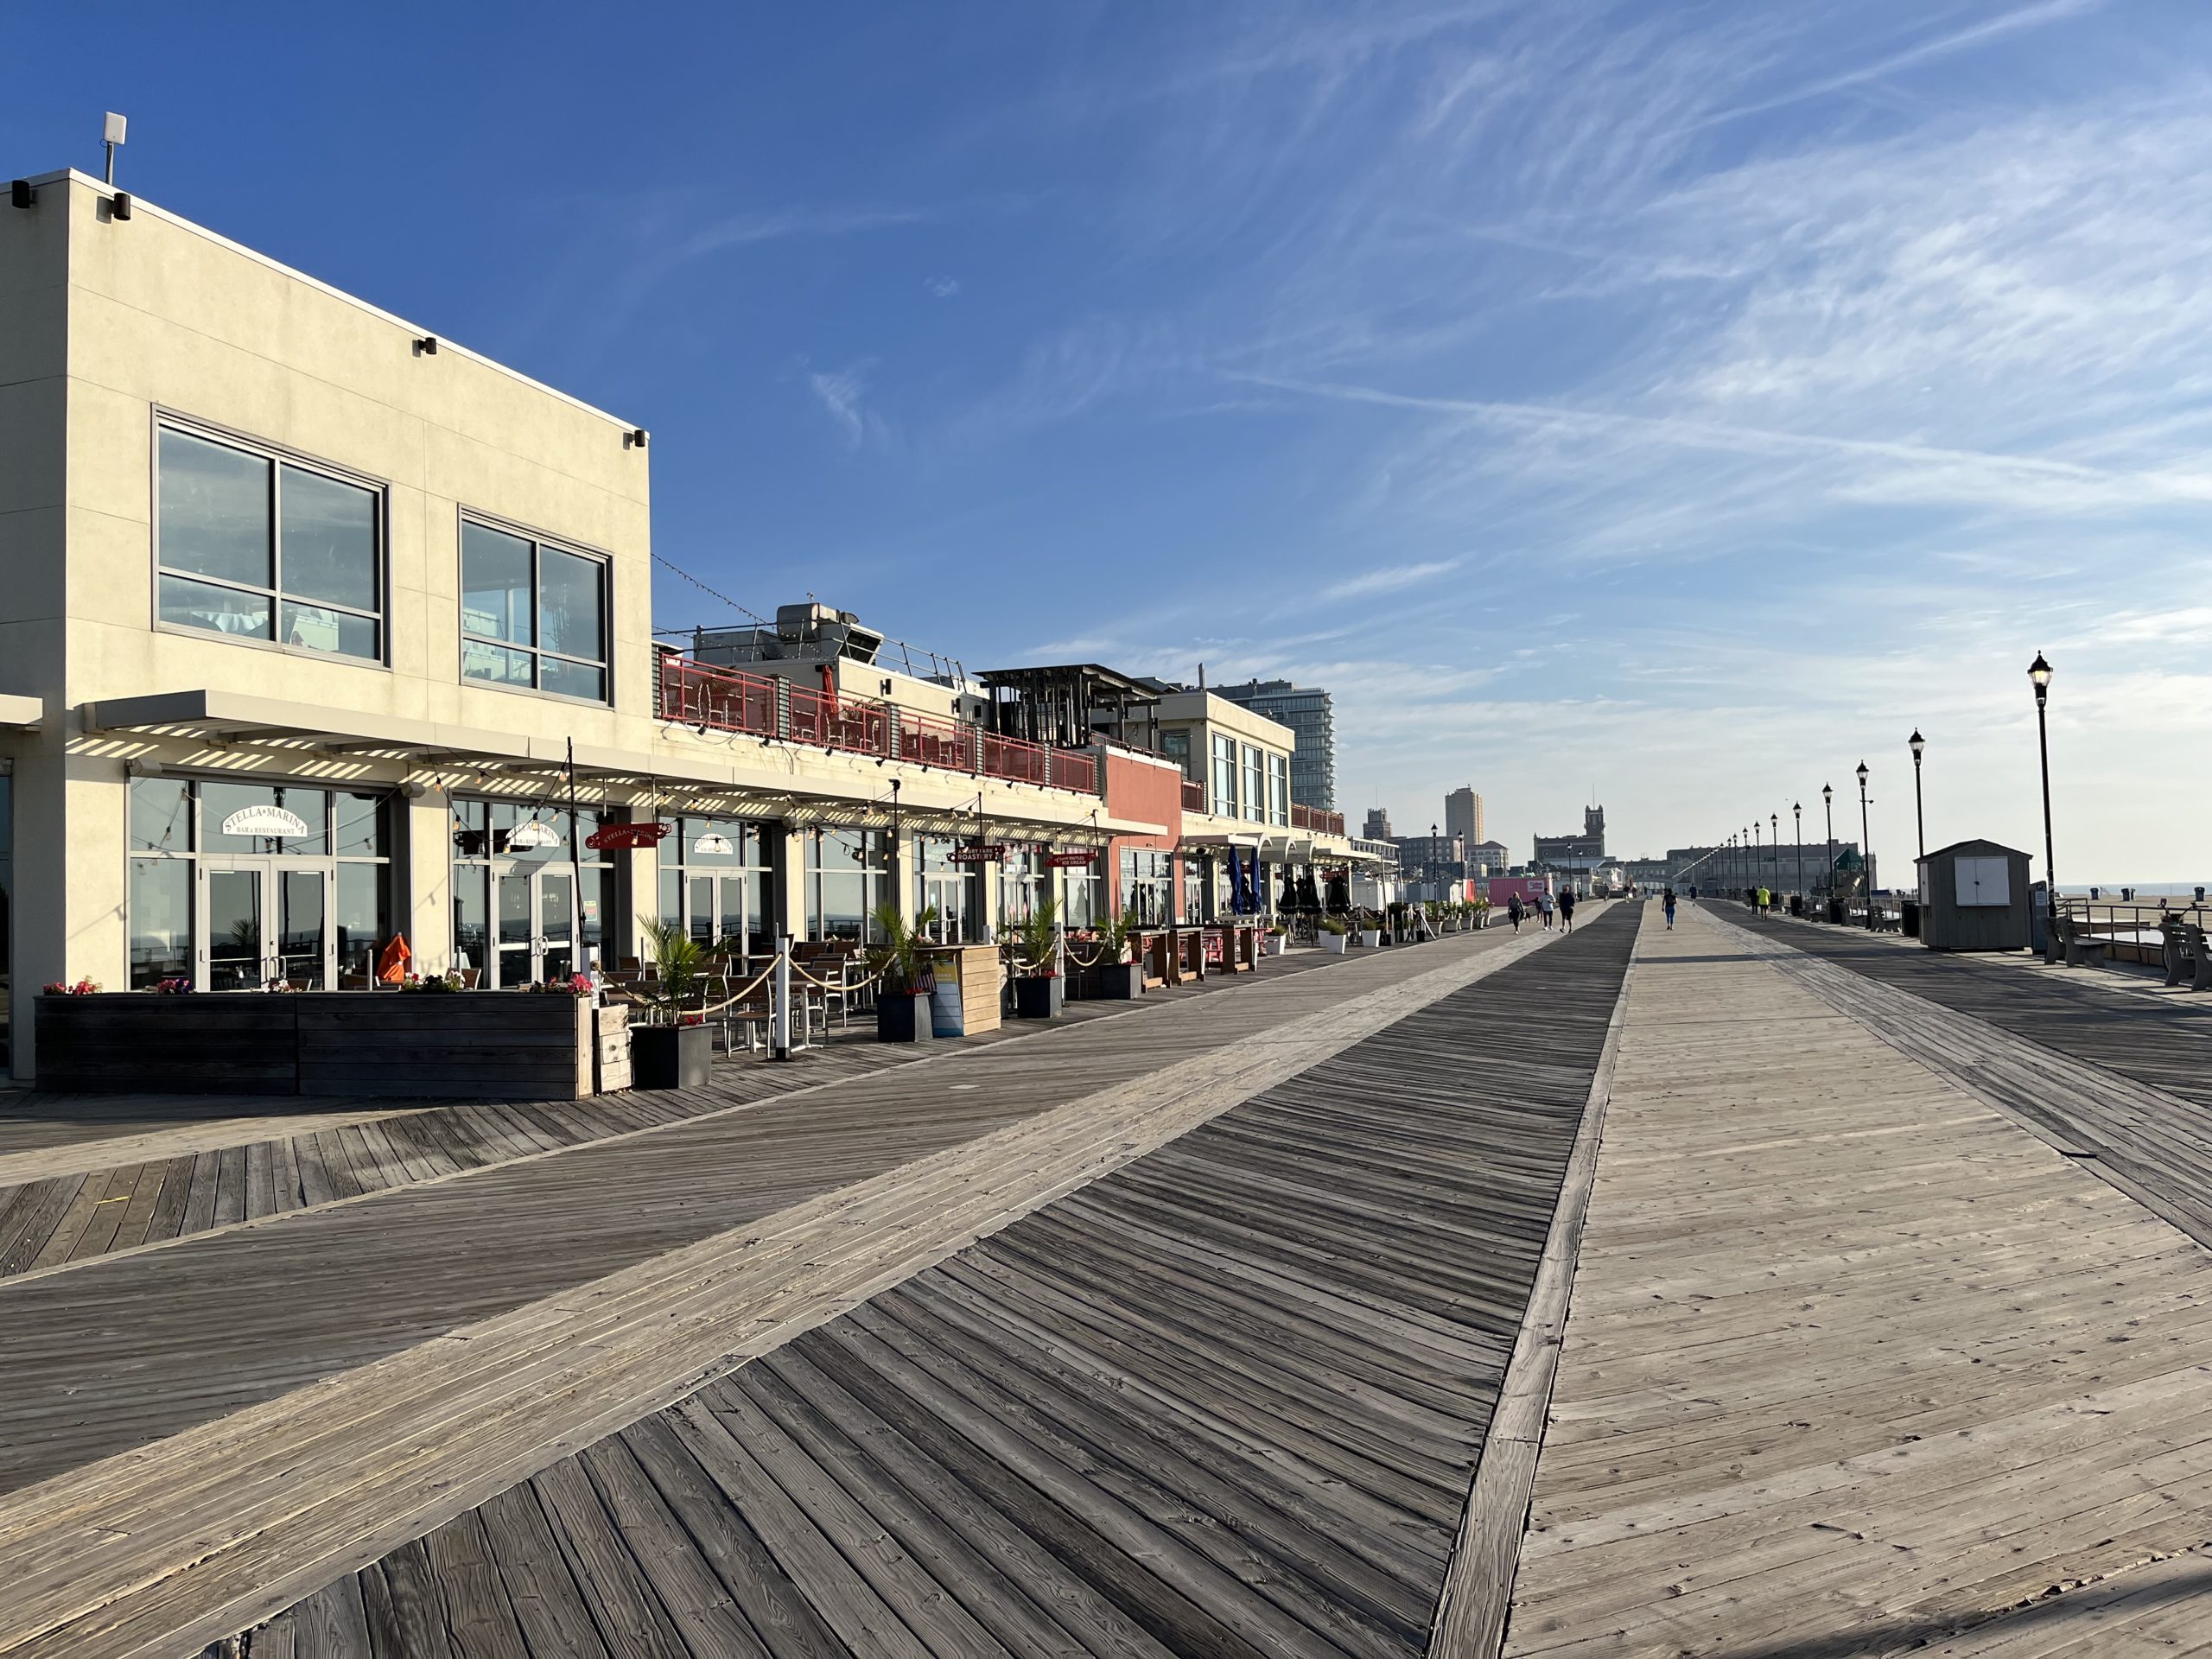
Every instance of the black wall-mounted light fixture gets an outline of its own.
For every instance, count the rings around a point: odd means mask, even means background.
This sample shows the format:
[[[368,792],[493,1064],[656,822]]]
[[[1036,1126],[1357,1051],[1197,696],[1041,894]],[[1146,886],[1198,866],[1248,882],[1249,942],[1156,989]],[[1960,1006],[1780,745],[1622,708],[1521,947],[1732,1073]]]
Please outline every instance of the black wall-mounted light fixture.
[[[413,351],[416,356],[436,355],[439,350],[439,340],[434,335],[426,335],[413,340]]]
[[[10,205],[16,209],[29,209],[35,206],[37,199],[37,191],[29,180],[18,178],[12,181],[10,186]]]
[[[133,207],[132,198],[128,193],[118,191],[111,197],[110,202],[111,219],[116,221],[127,221],[131,219]]]
[[[641,448],[646,447],[648,435],[645,429],[639,428],[626,430],[624,435],[624,445],[626,449],[632,447]]]

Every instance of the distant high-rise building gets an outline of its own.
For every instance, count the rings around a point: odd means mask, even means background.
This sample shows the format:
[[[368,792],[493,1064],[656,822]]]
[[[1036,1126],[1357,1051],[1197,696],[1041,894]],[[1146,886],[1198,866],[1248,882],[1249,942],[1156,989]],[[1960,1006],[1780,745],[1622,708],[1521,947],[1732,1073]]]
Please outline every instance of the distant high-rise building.
[[[1287,680],[1261,681],[1255,678],[1245,684],[1216,687],[1216,694],[1290,728],[1296,737],[1291,760],[1291,799],[1295,804],[1332,811],[1336,810],[1332,699],[1326,690],[1300,687]]]
[[[1394,839],[1389,814],[1383,808],[1377,806],[1369,809],[1362,833],[1363,838],[1376,841]]]
[[[1465,845],[1471,846],[1486,839],[1484,798],[1469,787],[1461,787],[1445,797],[1445,828],[1447,833],[1460,837]]]

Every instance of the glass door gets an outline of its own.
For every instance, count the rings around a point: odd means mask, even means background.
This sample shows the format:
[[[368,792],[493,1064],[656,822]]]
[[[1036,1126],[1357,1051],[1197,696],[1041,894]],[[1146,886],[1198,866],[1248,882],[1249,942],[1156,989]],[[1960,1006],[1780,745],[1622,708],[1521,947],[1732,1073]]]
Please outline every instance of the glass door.
[[[507,864],[494,867],[497,940],[494,986],[511,988],[549,980],[569,978],[578,970],[578,933],[574,872],[567,866],[550,868]]]
[[[533,911],[533,874],[529,869],[509,867],[495,870],[497,922],[496,985],[509,988],[529,984],[535,980],[536,931]]]
[[[197,861],[200,889],[197,984],[207,991],[264,990],[281,982],[302,990],[326,990],[333,983],[334,938],[330,924],[331,866],[277,860],[204,858]]]
[[[321,868],[279,868],[272,873],[276,886],[276,977],[300,990],[328,989],[332,938],[329,925],[329,873]]]
[[[536,943],[538,955],[536,979],[542,980],[568,979],[577,971],[574,872],[565,868],[539,870],[536,878],[537,908]]]
[[[200,950],[201,988],[212,991],[263,989],[266,988],[269,963],[263,940],[266,871],[257,866],[229,867],[202,861],[203,904],[200,908],[207,932]]]

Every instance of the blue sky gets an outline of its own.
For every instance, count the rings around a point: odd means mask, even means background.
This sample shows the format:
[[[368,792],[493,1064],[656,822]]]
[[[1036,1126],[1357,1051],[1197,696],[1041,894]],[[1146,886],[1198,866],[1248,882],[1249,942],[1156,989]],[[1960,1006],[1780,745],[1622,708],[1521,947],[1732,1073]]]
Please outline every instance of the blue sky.
[[[1448,788],[1472,782],[1507,842],[1572,825],[1594,787],[1624,852],[1713,837],[1875,767],[1874,846],[1903,855],[1913,837],[1906,734],[1927,732],[1930,842],[1981,833],[2040,849],[2028,658],[2052,658],[2060,875],[2069,880],[2211,877],[2212,602],[2205,554],[2212,485],[2212,10],[2184,3],[1879,3],[1169,4],[1104,5],[405,9],[34,5],[0,6],[16,64],[0,115],[7,170],[96,165],[101,110],[131,115],[121,179],[151,199],[653,429],[656,546],[756,610],[813,593],[975,666],[1082,658],[1181,677],[1288,674],[1337,692],[1342,804],[1425,828]],[[664,584],[664,623],[728,620],[703,594]]]

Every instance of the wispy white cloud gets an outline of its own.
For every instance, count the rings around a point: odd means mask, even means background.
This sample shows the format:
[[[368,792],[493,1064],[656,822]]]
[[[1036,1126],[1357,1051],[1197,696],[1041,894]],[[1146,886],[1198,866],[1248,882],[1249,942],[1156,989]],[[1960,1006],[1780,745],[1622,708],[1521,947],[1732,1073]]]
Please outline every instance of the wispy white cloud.
[[[817,401],[840,430],[849,448],[858,449],[878,423],[865,406],[867,377],[876,365],[875,359],[867,359],[835,372],[807,371],[807,383]]]
[[[1318,597],[1325,602],[1396,593],[1426,584],[1461,568],[1462,559],[1425,561],[1376,569],[1329,584],[1319,590]]]
[[[925,278],[924,288],[934,297],[942,300],[956,297],[962,292],[962,283],[956,278],[947,276],[938,276]]]

